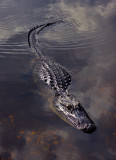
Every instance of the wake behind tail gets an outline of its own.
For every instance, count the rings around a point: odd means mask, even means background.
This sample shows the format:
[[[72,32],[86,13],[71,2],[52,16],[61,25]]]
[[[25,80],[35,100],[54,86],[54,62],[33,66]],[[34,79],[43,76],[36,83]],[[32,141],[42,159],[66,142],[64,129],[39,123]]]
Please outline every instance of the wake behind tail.
[[[59,21],[56,21],[44,24],[37,26],[31,29],[28,34],[28,42],[29,46],[34,54],[37,56],[35,57],[41,56],[39,57],[43,57],[42,51],[40,43],[40,41],[36,39],[36,36],[45,28],[54,24],[64,22],[61,20],[57,20]],[[39,46],[38,44],[39,42]]]

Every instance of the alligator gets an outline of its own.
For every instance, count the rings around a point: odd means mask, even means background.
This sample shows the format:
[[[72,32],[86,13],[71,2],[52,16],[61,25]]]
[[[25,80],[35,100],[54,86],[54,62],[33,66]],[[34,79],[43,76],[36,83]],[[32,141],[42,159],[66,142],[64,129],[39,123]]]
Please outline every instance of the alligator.
[[[64,67],[57,63],[52,60],[46,56],[43,55],[41,44],[37,37],[42,30],[47,27],[53,25],[57,23],[61,23],[63,21],[54,21],[54,22],[43,24],[35,27],[30,30],[28,34],[28,43],[31,50],[39,60],[37,63],[37,64],[34,69],[34,75],[36,78],[41,80],[46,84],[51,87],[55,94],[55,96],[53,104],[54,112],[62,119],[68,123],[72,126],[84,132],[85,133],[91,133],[95,131],[96,130],[96,126],[95,124],[89,116],[78,100],[75,99],[73,95],[69,93],[68,88],[68,87],[71,83],[71,76],[67,70]]]

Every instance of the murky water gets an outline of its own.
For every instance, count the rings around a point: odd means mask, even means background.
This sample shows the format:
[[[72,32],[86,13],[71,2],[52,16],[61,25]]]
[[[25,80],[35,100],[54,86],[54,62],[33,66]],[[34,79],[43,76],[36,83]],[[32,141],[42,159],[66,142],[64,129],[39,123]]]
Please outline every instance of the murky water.
[[[30,0],[26,1],[6,0],[1,0],[0,3],[0,159],[19,160],[81,160],[115,160],[116,158],[116,100],[116,82],[115,78],[116,72],[115,68],[116,64],[116,0],[104,0],[100,1],[96,0],[83,0],[85,1],[77,0],[68,1],[70,0],[55,1],[49,0]],[[40,39],[43,48],[44,54],[50,57],[68,69],[72,76],[72,83],[70,87],[70,92],[77,96],[84,107],[91,116],[97,126],[97,131],[89,135],[81,132],[68,125],[50,110],[50,105],[49,101],[53,98],[53,94],[51,90],[41,82],[39,83],[37,87],[33,81],[31,65],[34,57],[28,46],[27,37],[28,31],[34,26],[58,19],[62,19],[66,22],[46,28],[40,35]]]

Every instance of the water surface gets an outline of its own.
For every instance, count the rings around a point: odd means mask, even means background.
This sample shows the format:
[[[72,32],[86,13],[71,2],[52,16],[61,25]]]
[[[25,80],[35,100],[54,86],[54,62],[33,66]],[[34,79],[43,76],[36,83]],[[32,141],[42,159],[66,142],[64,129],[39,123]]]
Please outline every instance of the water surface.
[[[116,73],[116,53],[116,0],[91,0],[80,1],[82,0],[61,0],[51,1],[53,0],[22,0],[18,1],[14,0],[1,0],[0,5],[0,159],[4,158],[12,160],[36,160],[40,159],[45,160],[94,160],[112,160],[116,159],[116,104],[116,81],[115,77]],[[81,132],[71,127],[54,114],[50,108],[50,100],[52,100],[54,95],[51,90],[40,81],[37,87],[33,80],[32,73],[32,60],[34,63],[34,56],[29,49],[27,39],[28,31],[34,26],[52,21],[58,19],[63,19],[66,23],[62,23],[46,28],[40,35],[40,40],[43,48],[44,54],[67,68],[70,72],[72,76],[72,83],[70,87],[70,92],[76,96],[83,105],[86,110],[97,125],[97,131],[89,135]]]

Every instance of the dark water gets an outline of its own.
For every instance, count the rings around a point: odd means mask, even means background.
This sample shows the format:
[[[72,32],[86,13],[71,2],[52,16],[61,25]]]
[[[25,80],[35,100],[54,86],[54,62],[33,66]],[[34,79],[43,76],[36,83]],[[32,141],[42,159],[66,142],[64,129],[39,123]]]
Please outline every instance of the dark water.
[[[115,79],[116,71],[116,0],[82,0],[71,0],[73,1],[65,0],[61,1],[57,0],[27,0],[20,1],[12,0],[1,0],[0,3],[0,160],[73,160],[116,160],[116,77]],[[70,87],[70,92],[77,96],[98,127],[95,133],[88,135],[83,133],[71,127],[54,114],[50,109],[50,105],[49,101],[53,98],[53,94],[49,88],[40,82],[37,87],[33,81],[31,64],[34,57],[28,46],[27,35],[30,28],[37,25],[57,19],[61,19],[65,20],[65,23],[52,26],[44,30],[40,35],[40,39],[45,55],[47,55],[68,69],[72,76],[72,83]]]

